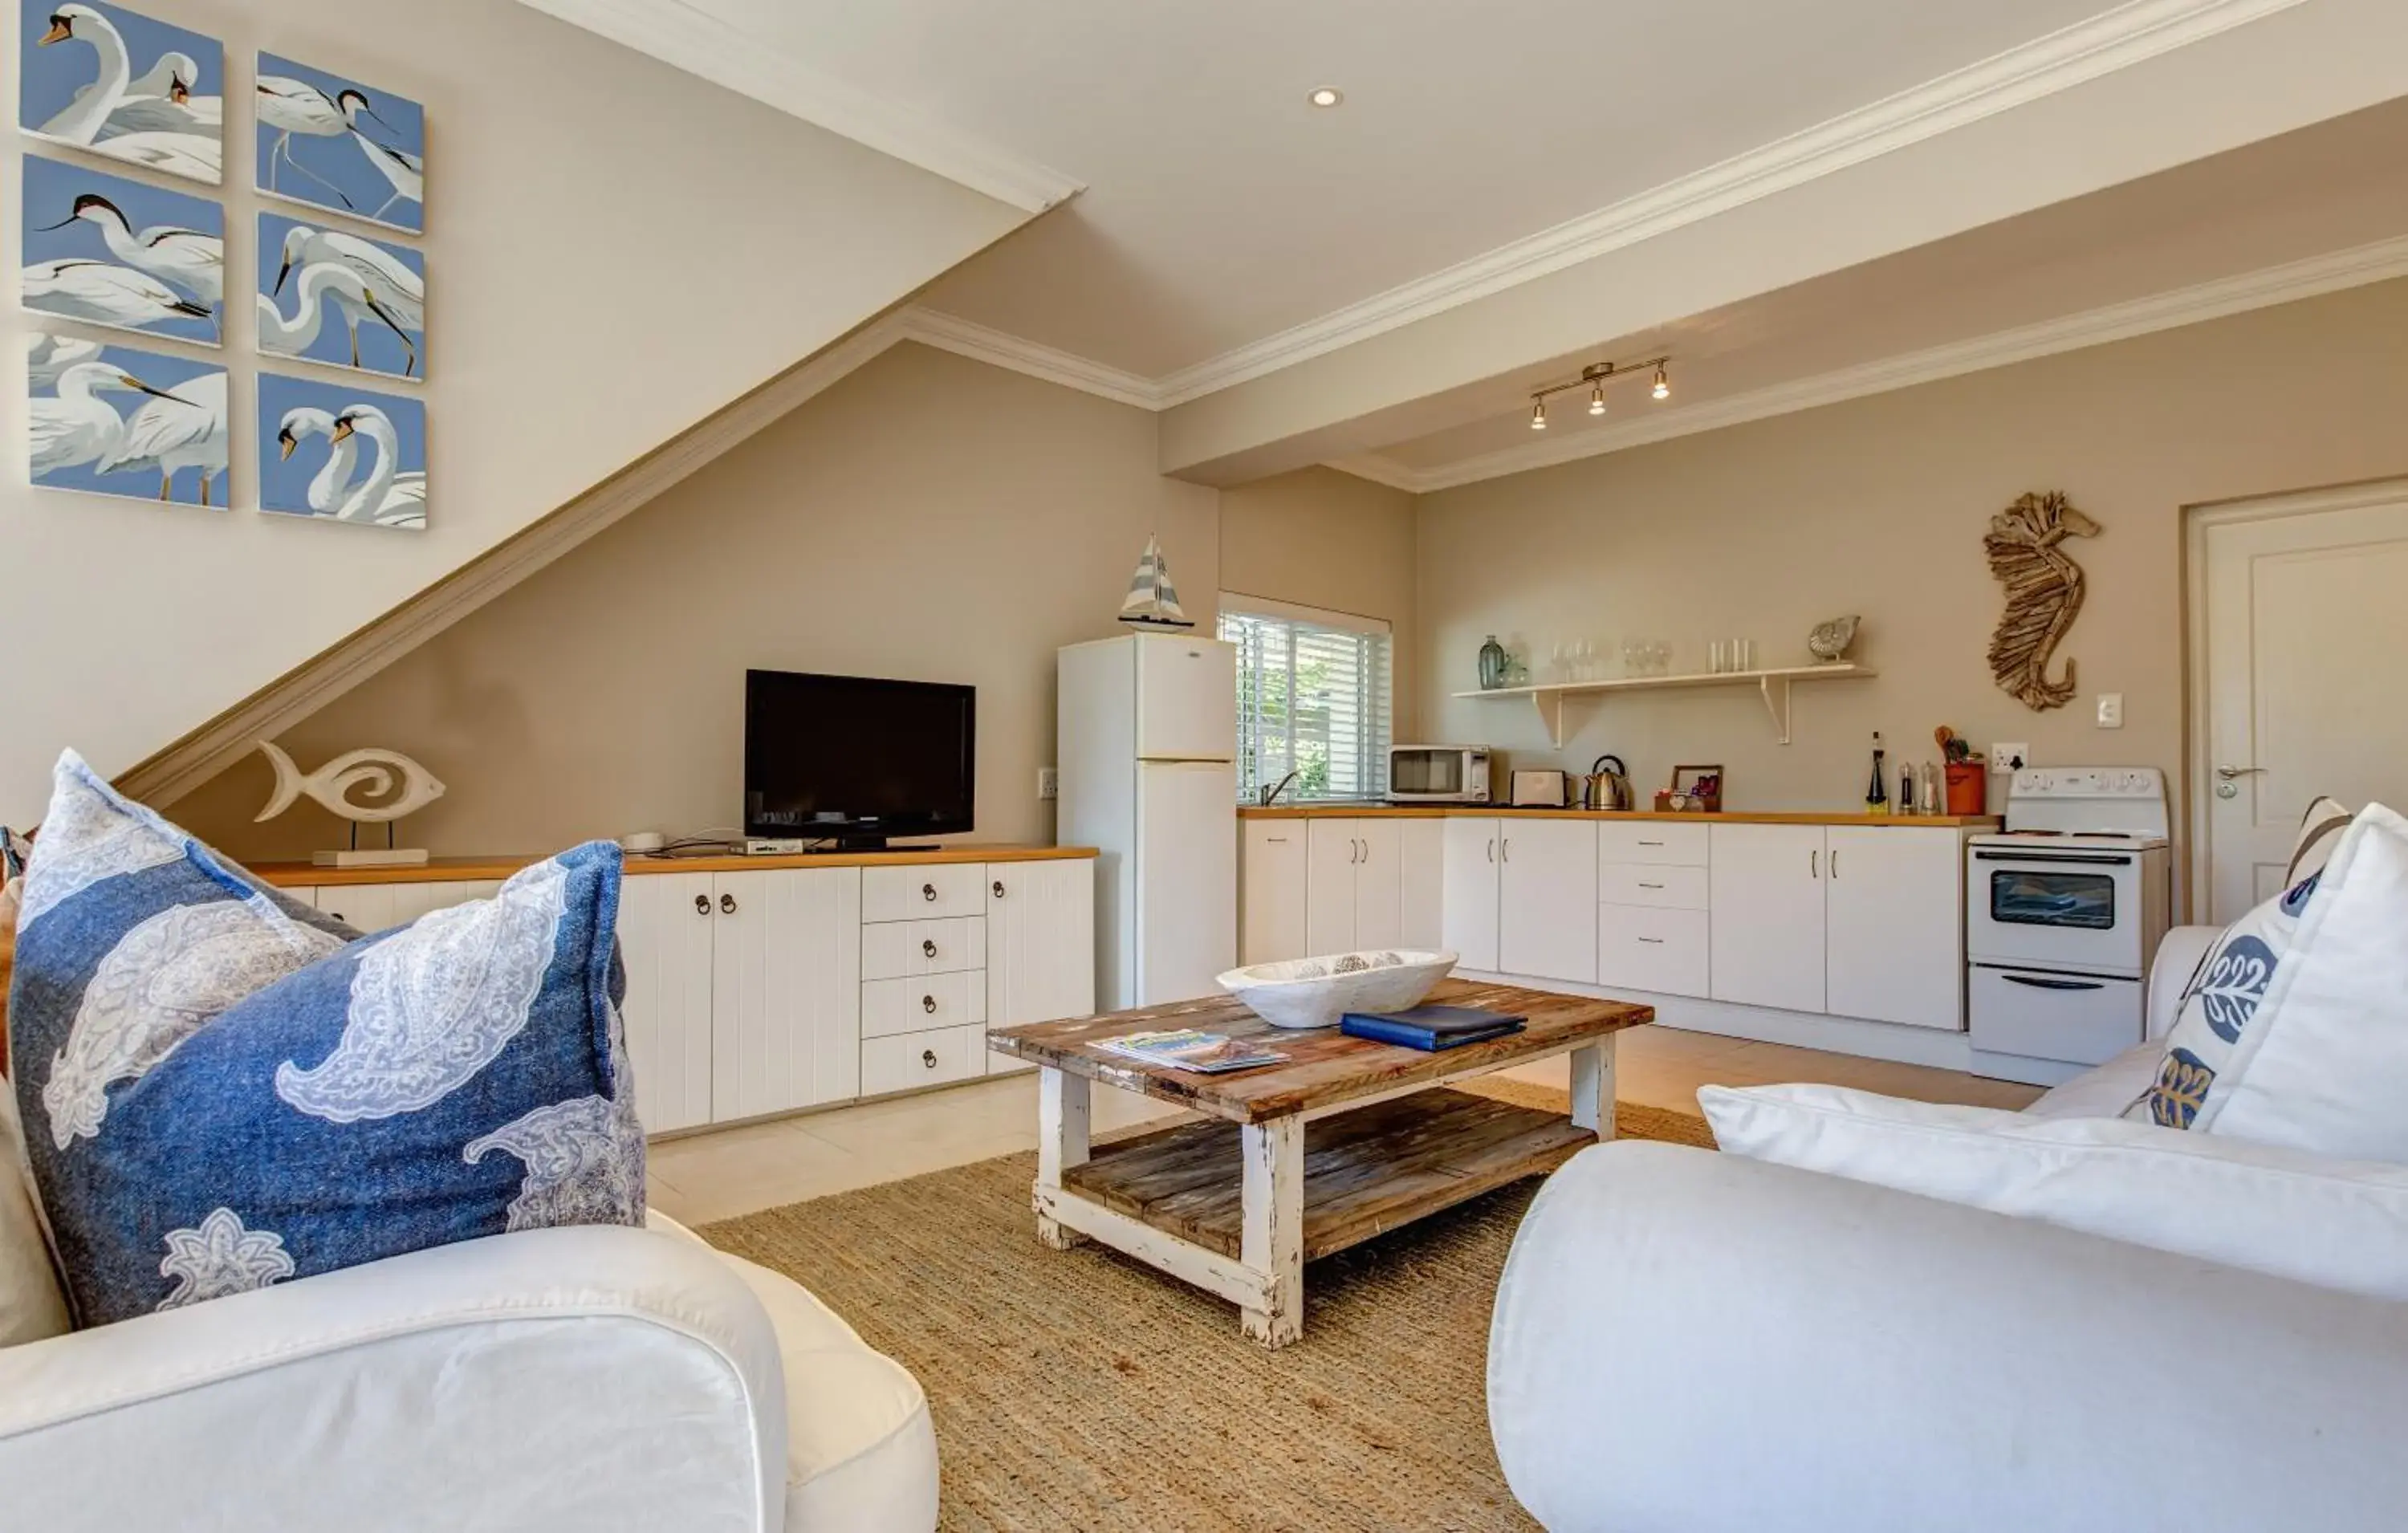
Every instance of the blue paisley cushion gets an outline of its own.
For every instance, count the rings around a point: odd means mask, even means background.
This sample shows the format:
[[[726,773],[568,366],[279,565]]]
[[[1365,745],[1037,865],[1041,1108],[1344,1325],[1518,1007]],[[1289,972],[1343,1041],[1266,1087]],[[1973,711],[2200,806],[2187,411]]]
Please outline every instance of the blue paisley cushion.
[[[2184,1130],[2196,1126],[2211,1088],[2265,1001],[2315,889],[2319,875],[2312,875],[2229,926],[2189,979],[2153,1086],[2125,1115]]]
[[[77,763],[62,763],[59,795],[35,848],[14,998],[39,1017],[13,1040],[14,1073],[36,1187],[78,1325],[102,1324],[458,1240],[552,1225],[640,1222],[645,1165],[616,1007],[622,989],[613,938],[621,876],[617,848],[595,842],[524,870],[495,894],[360,939],[308,923],[180,832],[110,794]]]

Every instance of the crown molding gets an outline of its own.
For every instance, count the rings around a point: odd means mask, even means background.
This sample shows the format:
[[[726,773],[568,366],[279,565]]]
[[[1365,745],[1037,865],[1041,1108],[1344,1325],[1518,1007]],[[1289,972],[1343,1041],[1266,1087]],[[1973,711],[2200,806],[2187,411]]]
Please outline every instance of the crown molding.
[[[1157,379],[1167,408],[1253,380],[1648,239],[2090,81],[2304,3],[2300,0],[2133,0],[2114,9],[1521,240]]]
[[[1069,176],[894,101],[885,100],[823,73],[681,0],[520,0],[523,4],[1032,214],[1042,212],[1084,191],[1084,185]]]
[[[2139,337],[2408,276],[2408,236],[2344,251],[1826,373],[1724,398],[1653,412],[1624,423],[1418,470],[1379,455],[1337,462],[1330,466],[1425,494]]]
[[[1149,379],[933,309],[915,308],[902,315],[902,337],[1123,404],[1157,411],[1163,408],[1160,389]]]

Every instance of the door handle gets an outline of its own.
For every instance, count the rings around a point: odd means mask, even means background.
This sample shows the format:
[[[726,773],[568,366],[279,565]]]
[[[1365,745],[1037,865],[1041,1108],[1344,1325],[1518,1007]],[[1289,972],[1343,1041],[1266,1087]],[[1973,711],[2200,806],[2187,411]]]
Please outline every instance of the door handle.
[[[1484,849],[1487,862],[1494,864],[1497,860],[1497,838],[1492,837],[1486,840]]]
[[[695,897],[695,906],[697,914],[707,916],[710,913],[710,903],[708,895],[698,894]]]
[[[992,883],[992,890],[994,897],[1000,899],[1006,896],[1005,885],[999,879]]]
[[[924,957],[931,960],[935,959],[938,955],[938,948],[932,938],[924,940],[922,944]]]
[[[1636,886],[1644,889],[1660,891],[1666,887],[1663,883],[1641,881]]]
[[[1818,880],[1821,876],[1820,866],[1821,849],[1814,849],[1810,852],[1810,878]]]
[[[922,1062],[925,1067],[934,1068],[938,1067],[938,1058],[933,1050],[924,1050],[922,1056]]]
[[[923,1001],[924,1011],[933,1015],[938,1010],[938,1003],[933,995],[925,995]]]
[[[1500,860],[1510,863],[1510,838],[1500,839],[1499,843],[1500,851]]]
[[[2002,974],[2001,978],[2012,983],[2036,988],[2057,991],[2097,991],[2105,988],[2103,982],[2043,979],[2014,974]]]
[[[2230,781],[2238,778],[2249,775],[2261,775],[2267,769],[2254,766],[2241,766],[2219,765],[2214,768],[2215,776],[2221,781]]]
[[[938,893],[932,883],[923,883],[924,901],[933,902],[938,899]]]
[[[1838,848],[1830,850],[1829,860],[1829,867],[1830,877],[1833,881],[1837,881],[1839,865],[1838,858]]]
[[[1637,939],[1642,944],[1655,945],[1663,945],[1665,939],[1658,938],[1641,937]]]
[[[723,913],[733,914],[738,910],[738,903],[731,894],[722,894],[720,901],[720,909]]]

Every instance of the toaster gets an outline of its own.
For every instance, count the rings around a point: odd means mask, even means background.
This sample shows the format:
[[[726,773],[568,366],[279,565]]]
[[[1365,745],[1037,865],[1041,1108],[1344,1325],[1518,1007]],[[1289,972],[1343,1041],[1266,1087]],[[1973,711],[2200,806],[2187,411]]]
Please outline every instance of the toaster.
[[[1512,806],[1555,808],[1567,807],[1568,799],[1568,776],[1562,769],[1514,769],[1510,776],[1510,802]]]

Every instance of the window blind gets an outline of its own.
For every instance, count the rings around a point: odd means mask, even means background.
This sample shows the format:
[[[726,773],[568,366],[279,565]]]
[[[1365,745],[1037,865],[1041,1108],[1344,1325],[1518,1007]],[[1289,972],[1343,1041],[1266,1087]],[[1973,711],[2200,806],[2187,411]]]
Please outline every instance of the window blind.
[[[1223,595],[1218,636],[1237,648],[1238,790],[1240,802],[1250,803],[1294,770],[1297,776],[1282,799],[1375,799],[1384,795],[1388,751],[1392,741],[1392,638],[1384,623]]]

